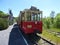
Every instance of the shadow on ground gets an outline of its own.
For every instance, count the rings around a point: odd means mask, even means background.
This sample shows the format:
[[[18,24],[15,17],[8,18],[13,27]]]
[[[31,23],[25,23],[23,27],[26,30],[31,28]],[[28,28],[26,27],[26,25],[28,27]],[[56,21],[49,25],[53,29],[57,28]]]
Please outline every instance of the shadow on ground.
[[[19,31],[19,29],[16,23],[13,27],[12,31],[10,33],[8,45],[26,45],[26,44],[23,38],[22,37],[21,33],[19,33],[18,29]]]

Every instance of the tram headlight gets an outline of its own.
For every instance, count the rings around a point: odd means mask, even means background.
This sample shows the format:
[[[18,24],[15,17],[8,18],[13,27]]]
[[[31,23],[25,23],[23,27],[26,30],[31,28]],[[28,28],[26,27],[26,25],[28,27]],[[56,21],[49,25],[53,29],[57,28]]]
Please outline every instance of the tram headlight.
[[[27,28],[32,28],[32,25],[27,25]]]

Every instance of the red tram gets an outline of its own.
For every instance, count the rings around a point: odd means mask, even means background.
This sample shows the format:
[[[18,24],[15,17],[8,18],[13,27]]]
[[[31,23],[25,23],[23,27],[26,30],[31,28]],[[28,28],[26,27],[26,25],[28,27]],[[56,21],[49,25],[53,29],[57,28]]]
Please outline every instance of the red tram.
[[[19,26],[25,34],[40,33],[42,33],[42,11],[41,11],[35,7],[32,6],[30,9],[26,9],[22,11],[21,10],[18,18],[18,24]]]

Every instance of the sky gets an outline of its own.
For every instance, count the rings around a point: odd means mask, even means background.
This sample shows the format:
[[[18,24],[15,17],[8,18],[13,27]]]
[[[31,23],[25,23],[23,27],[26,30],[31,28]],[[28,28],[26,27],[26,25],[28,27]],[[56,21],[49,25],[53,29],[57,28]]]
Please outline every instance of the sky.
[[[35,6],[36,7],[40,10],[43,11],[43,17],[45,17],[46,15],[46,17],[50,16],[51,11],[55,11],[55,15],[58,13],[60,13],[60,0],[0,0],[0,10],[6,13],[9,13],[9,9],[11,9],[14,17],[17,17],[18,16],[20,11],[22,11],[27,8],[29,9],[31,6]]]

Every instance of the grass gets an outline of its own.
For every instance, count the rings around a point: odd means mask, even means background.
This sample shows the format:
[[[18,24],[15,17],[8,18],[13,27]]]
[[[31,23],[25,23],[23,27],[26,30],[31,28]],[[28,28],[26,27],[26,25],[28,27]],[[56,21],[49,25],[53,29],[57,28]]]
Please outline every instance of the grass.
[[[60,29],[56,28],[51,28],[50,30],[57,32],[60,32]]]
[[[56,44],[60,44],[60,37],[58,37],[54,34],[50,33],[45,29],[43,29],[43,33],[41,34],[39,35],[41,35],[45,38],[48,39]],[[60,32],[60,29],[55,29],[52,31],[59,32]]]
[[[42,36],[52,41],[52,42],[59,43],[60,43],[60,38],[58,37],[54,34],[47,32],[47,30],[43,30]],[[56,30],[55,29],[55,31],[56,31]]]

